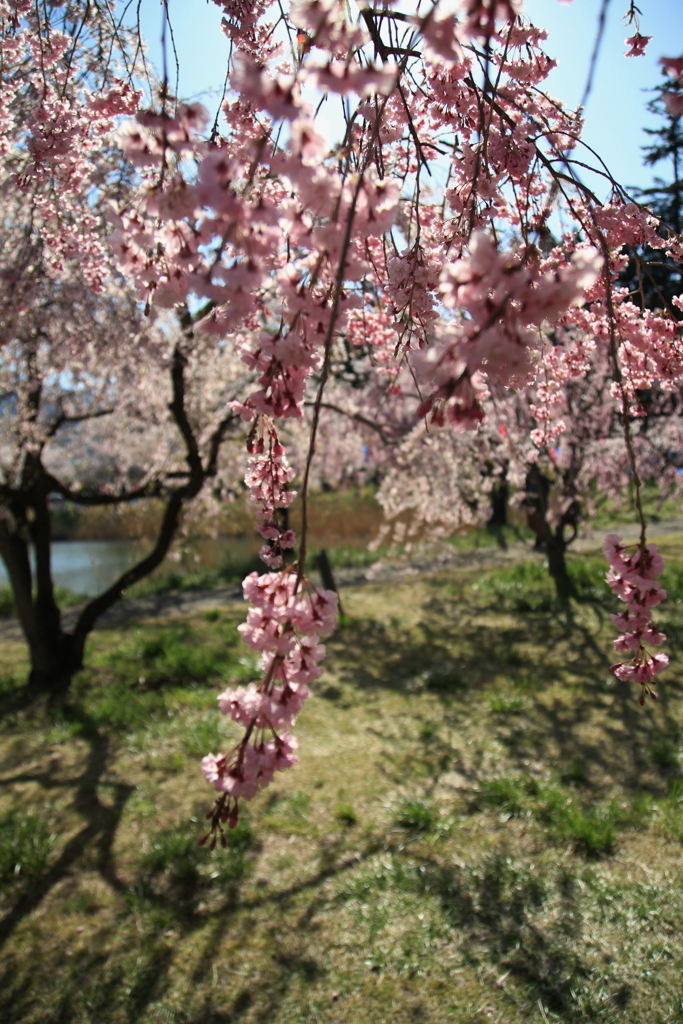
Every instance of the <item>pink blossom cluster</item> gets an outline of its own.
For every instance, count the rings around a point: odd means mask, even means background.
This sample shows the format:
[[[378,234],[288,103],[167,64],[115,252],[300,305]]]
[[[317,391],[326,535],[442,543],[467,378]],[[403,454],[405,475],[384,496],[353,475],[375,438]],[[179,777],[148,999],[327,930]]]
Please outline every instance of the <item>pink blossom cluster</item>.
[[[260,683],[226,690],[218,696],[220,710],[246,729],[242,740],[227,754],[209,754],[203,759],[202,766],[205,777],[221,795],[209,815],[212,822],[210,835],[222,830],[223,822],[232,827],[237,823],[239,798],[249,800],[272,780],[275,771],[284,769],[296,763],[297,742],[290,731],[309,693],[308,684],[321,676],[320,662],[325,654],[325,647],[317,641],[333,630],[336,622],[337,594],[302,583],[295,570],[259,576],[254,571],[243,582],[244,597],[251,602],[246,622],[239,629],[245,642],[261,655],[262,679]]]
[[[530,371],[530,354],[539,344],[539,328],[543,322],[556,320],[571,305],[582,300],[585,289],[596,281],[603,261],[596,249],[586,248],[574,253],[570,261],[552,269],[531,265],[501,253],[491,238],[481,231],[472,235],[469,256],[444,267],[439,281],[443,306],[468,315],[466,319],[461,315],[448,326],[446,342],[413,356],[413,363],[419,380],[434,389],[418,411],[436,425],[473,426],[484,418],[474,376],[484,371],[490,380],[502,384],[523,383]]]
[[[655,218],[615,187],[610,203],[600,205],[573,171],[591,158],[581,148],[582,115],[553,100],[542,87],[555,62],[543,50],[546,33],[523,20],[519,0],[462,0],[454,10],[438,4],[409,14],[391,4],[355,9],[336,0],[295,0],[284,8],[270,0],[213,0],[224,13],[223,30],[230,40],[229,93],[212,128],[205,108],[163,101],[161,110],[141,111],[116,137],[142,181],[137,197],[112,212],[116,257],[146,305],[200,311],[195,338],[214,337],[237,353],[250,372],[250,391],[231,407],[250,425],[246,480],[264,541],[260,555],[271,570],[282,570],[296,538],[286,522],[294,474],[284,451],[309,474],[328,411],[387,437],[377,413],[412,437],[414,463],[432,425],[476,429],[476,451],[494,450],[488,492],[505,472],[523,488],[527,462],[541,458],[562,471],[565,433],[578,422],[570,412],[570,389],[597,365],[606,400],[590,423],[594,433],[611,418],[623,394],[635,406],[638,390],[658,382],[673,393],[683,380],[683,351],[678,324],[672,316],[643,310],[613,283],[630,249],[648,244],[683,259],[683,243],[663,235]],[[285,728],[269,687],[276,686],[298,686],[282,623],[265,622],[257,602],[243,632],[247,641],[276,635],[285,647],[264,670],[268,681],[225,700],[247,731]],[[230,777],[235,764],[253,780],[262,778],[260,765],[294,756],[280,732],[216,767],[214,782]],[[550,218],[558,201],[570,212],[571,230],[549,252]],[[316,627],[303,619],[295,628],[297,657],[318,649]],[[331,141],[322,115],[337,102],[343,115],[343,138]],[[305,435],[307,406],[315,408],[314,431],[298,451],[294,439]],[[495,403],[512,388],[525,389],[502,416]],[[471,516],[474,460],[468,460],[466,505]],[[631,56],[643,52],[647,38],[636,32],[629,42]],[[573,491],[559,503],[567,520],[578,499]],[[429,465],[437,464],[441,441],[433,443]],[[676,60],[664,64],[674,77],[682,73]],[[482,39],[486,50],[486,82],[482,87]],[[514,252],[504,248],[510,238],[523,239]],[[494,411],[492,441],[484,420]],[[292,692],[285,702],[290,711],[298,704]]]
[[[652,619],[652,609],[666,599],[667,594],[657,581],[663,570],[665,564],[655,545],[639,545],[633,554],[628,555],[620,537],[611,533],[604,541],[604,552],[610,568],[606,578],[613,592],[628,605],[626,610],[612,617],[613,624],[624,631],[613,644],[619,653],[633,653],[631,661],[614,664],[610,669],[619,680],[637,682],[642,687],[640,701],[641,706],[647,694],[656,700],[653,678],[667,667],[670,658],[662,652],[652,653],[646,648],[662,646],[667,636],[657,630]]]
[[[645,36],[636,31],[633,36],[629,37],[625,41],[629,48],[623,55],[630,58],[644,55],[648,44],[653,36]]]
[[[285,451],[273,426],[264,432],[262,419],[260,423],[261,435],[248,441],[249,467],[245,479],[251,500],[255,507],[259,532],[267,542],[259,551],[260,559],[272,569],[280,569],[283,565],[285,551],[293,548],[296,540],[294,531],[283,527],[279,516],[280,510],[288,509],[297,492],[287,487],[295,475],[288,463]]]
[[[434,5],[425,17],[415,20],[419,26],[428,48],[428,56],[433,59],[449,62],[456,62],[462,58],[462,45],[473,39],[489,38],[496,35],[496,21],[512,23],[521,12],[521,0],[465,0],[459,12],[449,11]],[[459,13],[464,16],[462,21],[458,16]]]
[[[440,265],[428,257],[421,245],[415,245],[411,251],[391,258],[388,262],[388,277],[386,288],[390,301],[390,308],[396,322],[400,343],[417,343],[421,348],[426,346],[431,328],[438,319],[438,314],[434,307],[434,296],[438,287],[440,269]]]
[[[0,150],[4,163],[0,182],[11,176],[32,205],[46,259],[54,276],[64,273],[70,260],[77,256],[82,275],[94,291],[102,292],[110,272],[110,253],[100,230],[100,215],[93,206],[91,190],[98,185],[102,159],[121,114],[131,115],[138,107],[140,94],[125,81],[111,79],[98,93],[85,78],[73,53],[76,44],[70,35],[54,27],[49,31],[34,31],[32,4],[2,0],[0,7]],[[17,91],[31,88],[31,106],[28,114],[17,96]]]

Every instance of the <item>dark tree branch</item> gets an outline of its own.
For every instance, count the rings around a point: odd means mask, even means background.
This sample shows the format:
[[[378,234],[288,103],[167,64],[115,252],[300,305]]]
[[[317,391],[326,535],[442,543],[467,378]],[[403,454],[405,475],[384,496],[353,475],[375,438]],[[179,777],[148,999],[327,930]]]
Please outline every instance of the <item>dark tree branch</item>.
[[[180,516],[188,488],[182,488],[171,495],[166,508],[161,528],[154,548],[151,553],[133,566],[115,581],[108,589],[88,603],[78,619],[73,635],[81,656],[87,636],[93,628],[98,618],[117,602],[128,588],[146,576],[159,566],[168,552],[180,520]]]
[[[11,530],[7,519],[0,518],[0,554],[5,564],[12,589],[18,618],[31,650],[35,650],[37,637],[36,632],[36,625],[32,600],[32,574],[27,543],[17,532]]]
[[[185,409],[185,379],[184,374],[187,360],[177,345],[173,354],[172,372],[173,397],[169,407],[185,443],[189,474],[186,484],[174,491],[169,497],[157,541],[152,552],[129,569],[103,593],[91,601],[81,613],[74,632],[74,639],[80,650],[81,657],[85,640],[98,618],[120,599],[126,589],[146,576],[161,564],[169,549],[177,529],[184,504],[199,493],[208,474],[202,463],[197,441]],[[215,457],[227,423],[225,419],[214,434]]]
[[[232,422],[237,418],[233,413],[229,414],[221,421],[211,437],[209,448],[208,460],[206,468],[206,476],[211,478],[216,475],[218,458],[220,447]]]
[[[47,438],[53,438],[64,423],[77,423],[113,414],[114,409],[104,409],[88,413],[73,415],[69,415],[61,412],[47,432]]]
[[[385,444],[397,443],[396,439],[389,438],[386,433],[386,428],[380,423],[373,421],[359,413],[352,413],[332,403],[324,401],[320,403],[320,407],[347,417],[356,421],[378,433]],[[311,401],[307,401],[304,403],[306,407],[315,407],[315,402]]]
[[[163,494],[165,489],[163,484],[159,479],[149,482],[143,486],[111,494],[106,494],[73,490],[64,484],[51,474],[45,474],[50,486],[50,493],[56,493],[75,504],[86,506],[106,506],[129,502],[144,498],[157,497]],[[17,493],[5,486],[0,486],[0,496]]]

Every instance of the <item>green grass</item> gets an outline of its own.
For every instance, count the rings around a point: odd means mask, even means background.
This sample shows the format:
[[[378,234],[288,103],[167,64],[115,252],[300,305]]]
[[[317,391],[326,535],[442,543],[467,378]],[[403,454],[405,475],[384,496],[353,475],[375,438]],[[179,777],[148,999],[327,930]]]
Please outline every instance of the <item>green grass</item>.
[[[542,793],[537,813],[541,821],[545,823],[551,836],[558,842],[570,844],[573,850],[589,857],[598,857],[614,853],[617,843],[617,833],[618,827],[624,816],[620,810],[613,806],[602,808],[580,806],[573,797],[569,797],[560,787],[548,789]]]
[[[11,589],[4,587],[0,587],[0,618],[6,618],[12,616],[14,613],[14,599]]]
[[[478,578],[473,572],[346,590],[347,625],[328,640],[327,668],[295,726],[301,761],[241,810],[239,824],[214,851],[198,846],[215,793],[204,783],[198,759],[231,748],[240,731],[215,709],[219,690],[255,677],[256,664],[237,636],[243,605],[94,633],[83,670],[65,699],[21,701],[21,645],[4,643],[2,693],[12,710],[0,723],[0,1018],[9,1022],[88,1024],[262,1024],[377,1024],[428,1021],[432,1024],[670,1024],[681,1019],[679,963],[683,961],[683,782],[678,765],[683,720],[680,658],[671,644],[672,666],[662,677],[662,700],[640,709],[637,695],[609,675],[613,631],[599,592],[578,604],[572,624],[553,612],[519,610],[519,581],[526,579],[533,603],[545,587],[533,562],[531,571]],[[591,564],[582,570],[584,594],[599,587]],[[490,579],[506,599],[503,607],[486,588]],[[673,539],[667,553],[672,564],[680,554]]]
[[[454,535],[448,539],[447,543],[457,551],[477,550],[482,548],[501,547],[506,547],[533,539],[533,532],[524,524],[518,523],[499,528],[483,526],[474,528]]]
[[[680,518],[682,513],[680,497],[672,497],[662,498],[660,488],[650,481],[645,481],[641,497],[646,520],[649,525],[649,532],[656,534],[656,524],[662,520]],[[623,500],[608,500],[600,504],[592,522],[597,527],[612,527],[622,523],[633,523],[638,517],[631,497]]]
[[[78,605],[82,603],[87,599],[82,595],[76,594],[66,588],[58,587],[54,587],[54,594],[58,605],[63,608]],[[14,597],[11,589],[6,587],[0,587],[0,619],[12,617],[15,613],[15,606]]]
[[[479,793],[475,799],[474,808],[490,808],[504,812],[507,816],[514,816],[523,814],[526,807],[526,800],[524,790],[520,783],[513,779],[501,777],[482,780]]]
[[[0,816],[0,890],[16,887],[24,887],[41,876],[48,862],[54,837],[44,817],[38,814],[25,814],[15,809]]]
[[[438,665],[422,672],[422,680],[427,689],[437,693],[441,693],[446,694],[455,692],[463,688],[465,682],[462,671],[457,667],[453,665],[445,664],[447,665]]]
[[[203,847],[198,846],[196,835],[183,823],[173,828],[157,832],[150,837],[140,861],[140,877],[148,879],[164,875],[166,882],[188,886],[198,884],[207,868],[207,858]],[[250,868],[249,855],[255,844],[253,828],[243,819],[235,828],[227,830],[224,836],[224,848],[227,852],[209,863],[214,868],[209,874],[209,882],[233,881],[244,877]]]
[[[427,800],[419,800],[403,801],[397,811],[395,819],[397,825],[410,832],[417,833],[425,833],[434,831],[438,823],[439,817],[437,809]]]
[[[568,572],[580,600],[591,602],[610,602],[614,600],[612,593],[605,579],[607,570],[605,562],[602,556],[593,557],[576,555],[570,552],[567,559]]]
[[[547,613],[556,612],[558,607],[554,583],[549,575],[546,562],[540,558],[536,561],[521,562],[486,574],[477,585],[478,591],[486,598],[505,610],[518,613]],[[605,581],[606,567],[603,558],[582,556],[567,553],[567,569],[579,600],[583,602],[603,603],[613,601],[611,592]]]
[[[496,693],[489,698],[489,705],[491,712],[497,715],[507,716],[514,715],[521,715],[527,710],[528,702],[526,698],[518,694],[514,694],[510,696],[504,694]]]
[[[385,547],[370,550],[367,546],[358,547],[350,546],[326,548],[330,564],[333,569],[342,568],[362,568],[372,565],[380,559],[389,553],[389,549]],[[317,569],[318,551],[311,551],[307,558],[307,569],[312,575]]]
[[[339,803],[335,809],[334,816],[339,823],[345,827],[352,827],[358,823],[358,818],[357,813],[352,804],[346,803]]]
[[[161,594],[176,590],[189,591],[203,590],[228,585],[239,585],[247,574],[255,570],[261,571],[263,566],[256,553],[236,557],[225,558],[220,566],[201,569],[170,569],[168,563],[164,563],[156,573],[142,580],[128,591],[129,597],[141,597]]]
[[[496,603],[499,608],[517,613],[532,612],[549,612],[555,608],[555,593],[553,583],[544,564],[540,562],[521,562],[509,567],[488,573],[477,585],[477,589],[484,598]]]
[[[677,564],[667,564],[662,574],[661,579],[662,586],[667,590],[668,602],[676,601],[677,602],[683,600],[683,567]]]
[[[680,764],[680,743],[664,737],[653,741],[647,749],[654,764],[663,769],[678,769]]]

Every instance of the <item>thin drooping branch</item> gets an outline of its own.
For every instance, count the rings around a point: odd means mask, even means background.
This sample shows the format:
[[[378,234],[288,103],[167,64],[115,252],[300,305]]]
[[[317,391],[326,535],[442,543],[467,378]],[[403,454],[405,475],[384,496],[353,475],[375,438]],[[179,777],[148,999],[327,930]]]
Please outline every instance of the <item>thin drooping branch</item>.
[[[52,474],[47,473],[45,478],[49,483],[51,493],[58,494],[65,499],[78,505],[92,507],[113,505],[132,502],[142,499],[162,496],[165,490],[163,482],[157,479],[149,482],[142,486],[109,494],[76,490],[63,483]],[[10,498],[19,492],[6,485],[0,485],[0,496]]]
[[[396,431],[395,438],[390,438],[387,434],[387,428],[379,422],[371,420],[370,418],[359,413],[350,412],[333,403],[324,401],[320,403],[320,407],[339,414],[365,426],[377,433],[385,444],[395,444],[400,438],[402,432]],[[303,404],[307,407],[314,407],[315,403],[312,401],[307,401]]]
[[[639,547],[644,552],[646,544],[646,523],[641,494],[642,484],[639,473],[633,442],[630,419],[629,402],[624,383],[619,354],[619,344],[617,336],[617,320],[612,291],[609,250],[603,233],[594,225],[600,244],[604,260],[604,272],[605,296],[608,315],[609,339],[609,352],[613,375],[619,390],[624,437],[634,488],[634,503],[639,518],[640,530]]]

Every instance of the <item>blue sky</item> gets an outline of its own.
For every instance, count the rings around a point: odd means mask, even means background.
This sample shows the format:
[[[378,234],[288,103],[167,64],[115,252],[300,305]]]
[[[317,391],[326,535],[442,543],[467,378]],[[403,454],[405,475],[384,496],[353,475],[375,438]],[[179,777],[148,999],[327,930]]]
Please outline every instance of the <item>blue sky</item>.
[[[623,57],[625,36],[630,35],[622,21],[628,0],[610,0],[605,33],[592,92],[587,103],[585,139],[604,159],[613,175],[623,184],[647,186],[654,172],[643,167],[640,147],[647,141],[641,129],[654,123],[645,110],[647,90],[659,81],[660,73],[657,61],[660,56],[677,56],[683,52],[683,0],[638,0],[642,11],[641,32],[653,38],[644,57],[629,59]],[[558,67],[551,73],[546,86],[550,93],[572,107],[579,103],[586,83],[602,0],[575,0],[570,4],[562,4],[555,0],[524,0],[525,12],[534,22],[548,29],[547,52],[558,61]],[[180,95],[186,98],[201,95],[213,114],[220,99],[228,52],[228,42],[220,31],[221,11],[211,0],[168,0],[180,64]],[[148,41],[150,58],[160,64],[161,2],[147,0],[142,6],[141,16],[143,31]],[[169,62],[169,75],[173,83],[174,69],[172,57]],[[205,94],[215,89],[214,96]]]
[[[641,34],[653,36],[645,55],[639,58],[624,59],[624,39],[632,34],[622,21],[628,0],[611,0],[597,69],[585,112],[586,122],[584,138],[604,159],[613,175],[623,184],[646,186],[657,172],[643,167],[640,147],[648,141],[642,128],[658,124],[645,110],[649,89],[662,79],[658,62],[660,56],[679,56],[683,51],[683,0],[639,0]],[[602,0],[574,0],[569,6],[554,0],[525,0],[525,10],[531,20],[549,30],[546,51],[559,62],[546,83],[546,90],[573,108],[581,101],[587,79]]]

